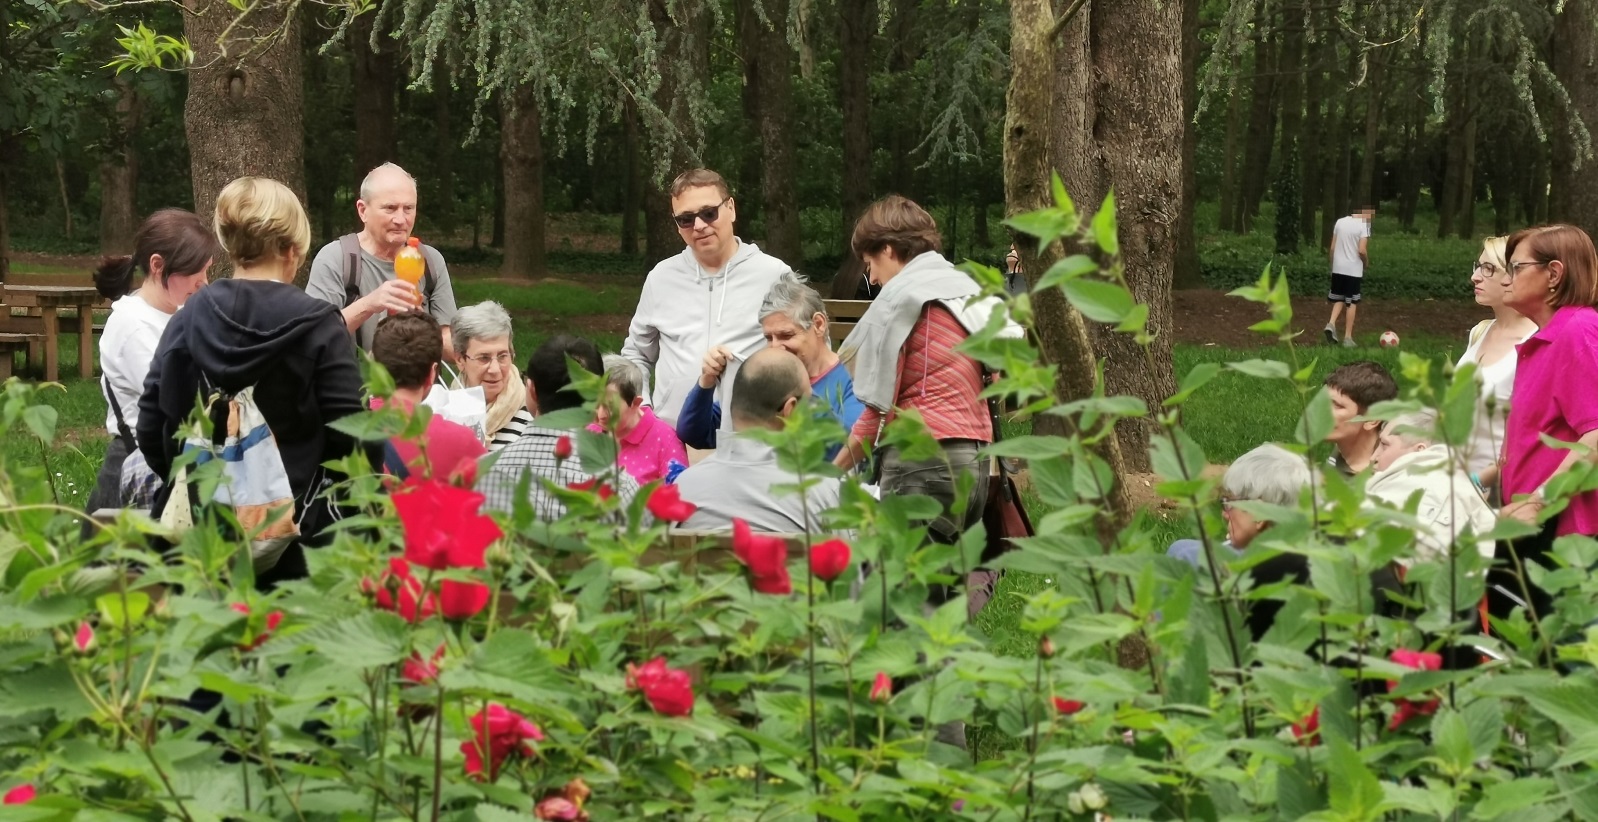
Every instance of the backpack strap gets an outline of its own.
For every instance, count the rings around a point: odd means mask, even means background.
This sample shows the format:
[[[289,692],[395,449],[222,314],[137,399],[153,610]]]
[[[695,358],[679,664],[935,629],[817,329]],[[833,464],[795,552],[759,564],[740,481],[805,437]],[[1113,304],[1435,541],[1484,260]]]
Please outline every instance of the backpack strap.
[[[435,292],[436,284],[434,272],[429,262],[430,252],[437,254],[437,250],[423,243],[420,250],[424,261],[424,275],[422,296],[424,310],[430,313],[433,306],[433,296]]]
[[[383,450],[385,467],[388,473],[394,476],[402,482],[409,479],[410,471],[394,444],[392,439],[385,441]]]
[[[108,377],[102,375],[102,385],[107,401],[113,412],[118,429],[118,436],[124,443],[129,453],[138,450],[135,437],[127,423],[120,407],[112,391]]]
[[[347,308],[360,298],[358,282],[358,275],[361,253],[358,234],[351,233],[340,237],[339,241],[341,253],[345,261],[344,273],[345,299],[343,307]]]

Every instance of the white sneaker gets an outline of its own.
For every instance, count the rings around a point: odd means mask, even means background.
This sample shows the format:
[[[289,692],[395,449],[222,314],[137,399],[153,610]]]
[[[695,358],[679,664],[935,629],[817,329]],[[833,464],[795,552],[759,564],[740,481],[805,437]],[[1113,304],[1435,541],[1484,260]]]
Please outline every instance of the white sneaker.
[[[1338,339],[1334,325],[1328,324],[1324,327],[1323,331],[1325,338],[1328,344],[1338,344]]]
[[[1343,339],[1342,343],[1343,347],[1348,348],[1354,348],[1358,347],[1357,343],[1354,340],[1352,336]]]

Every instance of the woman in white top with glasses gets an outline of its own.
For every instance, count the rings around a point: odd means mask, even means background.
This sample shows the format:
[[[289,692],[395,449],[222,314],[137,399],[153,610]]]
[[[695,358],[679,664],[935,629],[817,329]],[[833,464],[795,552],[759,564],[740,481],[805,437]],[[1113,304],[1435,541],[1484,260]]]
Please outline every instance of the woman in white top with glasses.
[[[1473,479],[1495,499],[1503,445],[1504,424],[1514,382],[1517,358],[1516,346],[1538,330],[1534,322],[1504,304],[1505,289],[1500,280],[1506,268],[1506,237],[1493,237],[1485,240],[1483,250],[1473,269],[1472,281],[1476,303],[1493,309],[1494,318],[1481,321],[1470,332],[1468,346],[1458,364],[1475,363],[1481,390],[1472,435],[1465,452],[1466,466]]]

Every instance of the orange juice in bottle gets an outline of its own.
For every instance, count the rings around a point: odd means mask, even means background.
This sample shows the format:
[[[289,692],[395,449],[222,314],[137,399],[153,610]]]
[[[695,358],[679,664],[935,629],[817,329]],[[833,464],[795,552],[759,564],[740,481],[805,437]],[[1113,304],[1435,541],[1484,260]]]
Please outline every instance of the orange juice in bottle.
[[[406,246],[400,250],[396,256],[394,263],[395,274],[397,279],[407,282],[417,289],[416,301],[419,306],[422,302],[422,297],[420,291],[420,285],[425,273],[425,261],[419,249],[420,241],[417,237],[410,237]]]

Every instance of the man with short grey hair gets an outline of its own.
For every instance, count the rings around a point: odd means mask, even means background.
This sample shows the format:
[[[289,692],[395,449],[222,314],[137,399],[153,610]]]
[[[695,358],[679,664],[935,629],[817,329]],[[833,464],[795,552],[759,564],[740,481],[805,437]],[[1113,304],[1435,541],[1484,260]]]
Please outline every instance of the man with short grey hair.
[[[731,406],[734,434],[715,454],[684,471],[676,481],[682,498],[698,506],[697,512],[682,525],[689,529],[718,530],[730,528],[734,518],[746,520],[754,531],[785,533],[822,530],[823,513],[838,506],[841,481],[832,477],[823,478],[806,489],[803,501],[797,493],[777,494],[771,488],[796,484],[798,477],[778,466],[775,448],[745,433],[757,429],[782,429],[785,419],[802,408],[810,393],[810,381],[803,363],[791,353],[773,346],[751,356],[735,374]]]
[[[863,411],[863,405],[855,398],[851,376],[830,344],[828,317],[823,299],[799,274],[786,270],[767,291],[758,313],[763,335],[768,347],[784,349],[798,357],[806,370],[813,395],[826,403],[833,417],[848,431]],[[700,378],[689,392],[677,421],[677,434],[688,447],[702,449],[716,448],[722,410],[713,395],[732,352],[718,348],[711,351],[704,361]],[[841,441],[827,453],[830,460],[842,446]]]
[[[420,245],[426,271],[418,287],[395,278],[394,260],[411,236],[416,217],[417,191],[414,179],[397,164],[386,163],[372,170],[362,181],[355,210],[364,227],[359,233],[346,235],[324,246],[313,259],[306,290],[309,295],[341,307],[344,321],[361,348],[369,350],[378,323],[388,315],[420,308],[433,316],[442,326],[445,355],[452,361],[451,324],[457,307],[445,260],[432,246]]]

